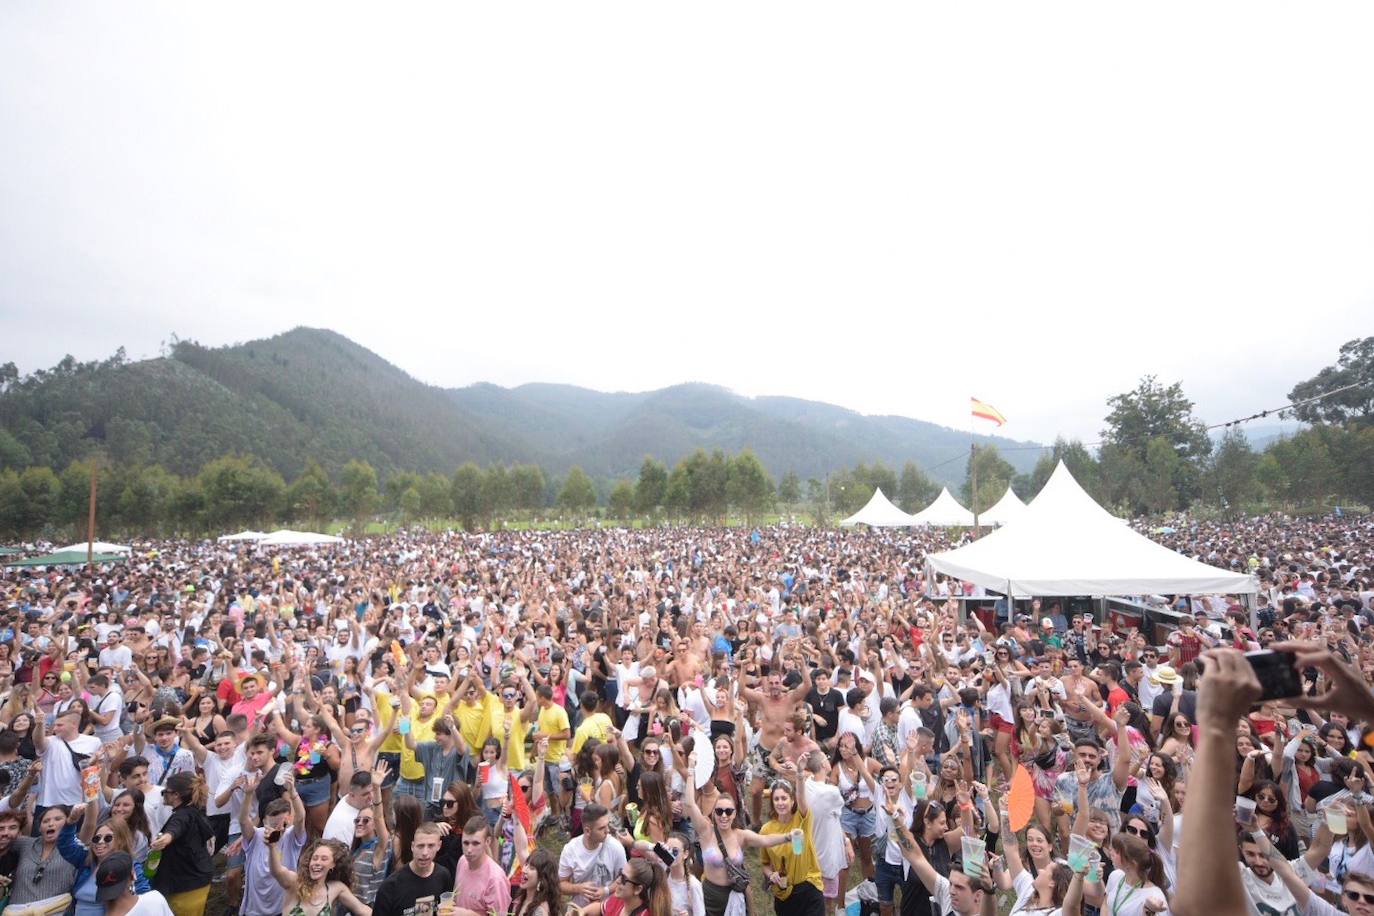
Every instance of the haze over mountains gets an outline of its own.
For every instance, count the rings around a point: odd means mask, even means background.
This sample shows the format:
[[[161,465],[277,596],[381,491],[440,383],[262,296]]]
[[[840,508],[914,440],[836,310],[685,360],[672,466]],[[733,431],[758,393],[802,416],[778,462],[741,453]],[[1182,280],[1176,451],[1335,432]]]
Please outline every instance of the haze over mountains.
[[[963,481],[970,432],[898,416],[868,416],[829,404],[786,397],[742,397],[710,384],[691,383],[640,393],[607,393],[558,384],[528,384],[509,389],[484,383],[448,390],[425,384],[355,342],[329,330],[298,328],[268,339],[212,349],[182,340],[165,357],[134,362],[67,363],[10,386],[0,398],[0,464],[27,462],[61,468],[99,444],[118,462],[154,461],[180,473],[194,472],[205,462],[228,452],[256,454],[291,479],[312,457],[333,473],[351,458],[367,460],[380,470],[450,471],[464,462],[533,462],[558,475],[577,464],[596,478],[633,477],[646,453],[671,464],[695,449],[754,450],[775,478],[793,470],[803,479],[877,460],[896,470],[911,460],[942,484]],[[1028,471],[1042,452],[1003,437],[977,436],[977,442],[997,444],[1017,471]]]

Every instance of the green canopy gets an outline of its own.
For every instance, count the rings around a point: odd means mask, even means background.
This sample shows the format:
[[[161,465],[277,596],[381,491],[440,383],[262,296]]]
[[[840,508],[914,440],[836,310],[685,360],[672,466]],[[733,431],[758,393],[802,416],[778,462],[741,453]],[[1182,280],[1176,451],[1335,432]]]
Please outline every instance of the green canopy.
[[[0,556],[15,555],[23,553],[19,548],[0,547]]]
[[[5,562],[3,566],[10,567],[71,566],[87,564],[87,551],[65,551],[47,555],[22,558]],[[128,558],[119,554],[104,554],[96,553],[91,558],[94,563],[99,564],[123,562]]]

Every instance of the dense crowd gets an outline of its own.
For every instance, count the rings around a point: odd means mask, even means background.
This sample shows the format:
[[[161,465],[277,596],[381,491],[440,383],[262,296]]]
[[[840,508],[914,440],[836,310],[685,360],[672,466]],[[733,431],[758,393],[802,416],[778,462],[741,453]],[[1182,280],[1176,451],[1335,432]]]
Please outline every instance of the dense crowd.
[[[768,904],[781,916],[822,916],[843,908],[880,914],[1249,912],[1374,914],[1371,670],[1374,666],[1374,527],[1362,519],[1267,519],[1221,524],[1179,523],[1154,537],[1213,565],[1251,570],[1262,590],[1254,609],[1229,596],[1135,596],[1174,613],[1177,628],[1134,630],[1068,611],[1067,595],[965,614],[957,598],[982,594],[960,582],[926,579],[924,553],[950,546],[944,535],[797,528],[409,534],[277,552],[205,542],[138,545],[127,562],[95,569],[7,570],[0,579],[0,890],[8,912],[284,916],[347,912],[385,916],[666,916],[742,916]],[[1277,645],[1298,650],[1304,696],[1265,703],[1240,651]]]

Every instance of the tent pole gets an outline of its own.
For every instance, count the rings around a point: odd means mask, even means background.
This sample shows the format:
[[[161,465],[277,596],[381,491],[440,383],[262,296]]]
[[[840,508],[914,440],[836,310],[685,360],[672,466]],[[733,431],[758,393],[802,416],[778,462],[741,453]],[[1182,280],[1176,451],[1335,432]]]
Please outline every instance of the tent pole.
[[[93,458],[91,463],[88,505],[88,536],[87,565],[88,569],[93,567],[93,546],[95,531],[97,488],[97,477],[96,462]]]

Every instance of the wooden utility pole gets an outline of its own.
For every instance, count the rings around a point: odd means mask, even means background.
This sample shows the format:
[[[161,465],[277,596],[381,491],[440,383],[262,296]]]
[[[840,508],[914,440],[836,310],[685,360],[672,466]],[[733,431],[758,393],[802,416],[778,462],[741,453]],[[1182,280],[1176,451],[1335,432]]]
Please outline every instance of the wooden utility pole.
[[[87,561],[88,569],[93,568],[93,546],[95,534],[95,529],[97,494],[97,463],[92,459],[91,463],[88,508],[88,542]]]
[[[970,475],[971,499],[975,525],[975,538],[980,537],[981,533],[979,521],[977,473],[976,456],[976,443],[971,442],[970,451]]]

